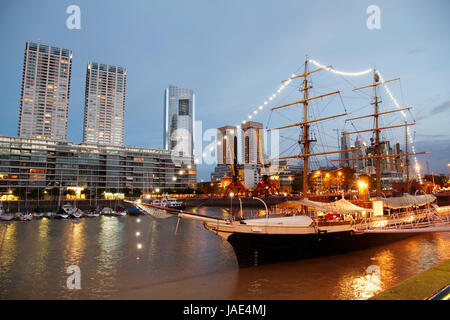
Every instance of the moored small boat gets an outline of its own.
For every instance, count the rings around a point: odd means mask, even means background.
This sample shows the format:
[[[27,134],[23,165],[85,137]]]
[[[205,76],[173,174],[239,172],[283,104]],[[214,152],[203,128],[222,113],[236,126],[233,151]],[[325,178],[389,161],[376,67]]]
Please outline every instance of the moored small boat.
[[[31,213],[33,216],[33,218],[38,219],[40,219],[44,217],[44,215],[42,211],[38,208],[36,209]]]
[[[5,221],[9,221],[14,220],[15,216],[14,218],[14,215],[10,214],[6,214],[2,213],[1,215],[0,213],[0,220]]]
[[[55,215],[54,217],[57,219],[65,219],[69,218],[69,215],[61,206],[58,211]]]
[[[80,209],[76,208],[72,208],[74,209],[70,210],[69,217],[72,218],[80,218],[83,216],[83,212]]]
[[[2,203],[0,203],[0,220],[5,221],[10,221],[14,219],[14,215],[7,213],[6,212],[5,208],[4,208]]]
[[[56,213],[51,211],[47,212],[44,214],[44,216],[45,218],[50,219],[55,218]]]
[[[97,208],[93,208],[91,207],[90,209],[85,212],[85,217],[99,217],[100,215],[100,210]]]
[[[124,207],[119,206],[115,209],[117,210],[113,210],[112,213],[113,216],[126,216],[127,212]]]
[[[104,215],[109,216],[113,215],[113,211],[112,209],[108,207],[104,207],[101,211],[101,215]]]
[[[132,207],[128,209],[127,212],[128,215],[139,215],[143,214],[142,210],[136,207]]]
[[[177,200],[177,199],[170,197],[167,195],[164,197],[160,199],[162,200],[157,199],[155,200],[151,203],[152,205],[162,207],[171,209],[182,210],[186,209],[186,205],[182,202]]]
[[[26,213],[17,213],[16,216],[16,220],[21,221],[31,221],[33,217],[31,214],[24,212]]]

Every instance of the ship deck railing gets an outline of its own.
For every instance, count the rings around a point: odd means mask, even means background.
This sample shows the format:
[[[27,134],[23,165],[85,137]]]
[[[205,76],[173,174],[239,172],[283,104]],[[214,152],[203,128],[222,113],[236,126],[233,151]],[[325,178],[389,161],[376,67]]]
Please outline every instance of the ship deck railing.
[[[354,230],[358,231],[379,230],[411,229],[426,228],[444,224],[450,224],[450,214],[447,212],[438,212],[434,209],[424,209],[400,214],[396,213],[388,216],[367,218],[358,221],[353,224]]]

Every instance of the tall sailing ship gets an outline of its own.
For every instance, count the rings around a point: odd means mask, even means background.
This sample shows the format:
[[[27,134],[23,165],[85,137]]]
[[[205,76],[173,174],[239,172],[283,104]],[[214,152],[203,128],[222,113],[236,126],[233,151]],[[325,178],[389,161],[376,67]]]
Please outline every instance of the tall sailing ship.
[[[342,150],[312,153],[310,145],[317,140],[311,138],[310,125],[316,122],[347,116],[347,113],[316,119],[308,119],[308,105],[310,101],[338,94],[340,90],[312,97],[309,96],[309,75],[331,67],[325,67],[308,71],[308,57],[304,65],[304,73],[292,77],[286,81],[302,78],[303,82],[300,90],[303,94],[303,99],[272,108],[276,110],[295,105],[303,105],[303,118],[301,122],[268,130],[279,130],[298,126],[301,130],[301,138],[298,142],[302,147],[302,153],[293,156],[281,157],[272,160],[303,159],[303,196],[301,200],[282,204],[271,210],[266,210],[266,216],[251,219],[235,218],[226,219],[219,217],[207,216],[136,201],[133,204],[154,217],[165,218],[172,216],[178,216],[177,229],[180,219],[196,220],[202,222],[205,228],[215,233],[232,245],[240,266],[248,266],[279,261],[364,248],[374,245],[396,240],[403,237],[426,232],[450,232],[450,215],[439,212],[434,203],[436,196],[424,194],[416,196],[409,195],[409,156],[424,154],[415,152],[390,155],[381,153],[380,131],[392,128],[408,127],[415,124],[402,124],[386,127],[379,127],[379,119],[382,115],[406,110],[406,108],[380,112],[379,107],[380,101],[377,95],[377,87],[397,79],[382,81],[374,67],[373,72],[373,83],[355,90],[374,88],[374,114],[348,119],[346,121],[373,117],[375,125],[372,129],[344,133],[353,134],[365,132],[375,132],[375,138],[371,147],[375,150],[375,154],[362,157],[344,158],[335,161],[358,160],[370,159],[376,161],[376,197],[371,208],[360,207],[345,199],[343,194],[341,199],[333,202],[319,202],[308,199],[308,178],[310,157],[324,155],[354,152],[360,149]],[[389,198],[382,197],[381,186],[381,159],[394,156],[405,158],[407,192],[403,197]],[[322,218],[331,215],[335,218],[329,221]]]

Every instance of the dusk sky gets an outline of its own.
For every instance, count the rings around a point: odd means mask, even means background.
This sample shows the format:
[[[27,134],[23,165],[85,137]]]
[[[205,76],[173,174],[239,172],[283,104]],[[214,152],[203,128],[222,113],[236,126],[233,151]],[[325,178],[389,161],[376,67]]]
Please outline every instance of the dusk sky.
[[[450,156],[450,56],[450,2],[446,0],[438,1],[260,1],[224,0],[184,1],[41,1],[2,1],[0,28],[2,71],[0,75],[1,117],[3,121],[0,134],[15,136],[17,132],[25,41],[36,41],[73,50],[73,58],[69,113],[68,140],[79,144],[82,140],[86,67],[89,61],[120,65],[127,69],[127,78],[125,112],[125,145],[161,148],[163,136],[163,90],[170,84],[193,89],[196,95],[196,120],[202,120],[204,129],[238,124],[280,86],[280,82],[299,70],[307,56],[342,71],[356,72],[376,66],[385,79],[401,78],[400,82],[392,85],[392,91],[402,105],[413,107],[410,120],[416,120],[420,124],[414,127],[417,151],[428,151],[432,153],[418,159],[426,172],[428,167],[436,173],[447,173]],[[370,76],[350,78],[337,77],[327,73],[314,79],[316,83],[322,80],[330,87],[321,87],[320,92],[344,89],[343,100],[349,109],[355,110],[371,102],[355,98],[346,80],[356,87],[370,84]],[[71,30],[66,27],[66,8],[73,4],[81,8],[81,30]],[[369,30],[365,24],[369,16],[365,11],[369,5],[378,5],[381,11],[381,30]],[[267,108],[252,119],[267,124],[271,117],[271,127],[289,123],[280,117],[272,116]],[[268,107],[300,99],[300,94],[291,90],[273,101]],[[198,179],[209,179],[210,166],[200,166]],[[393,105],[386,96],[382,97],[386,111]],[[329,131],[343,126],[329,123]],[[401,123],[404,119],[392,119],[392,124]],[[332,141],[331,134],[327,144],[336,144],[336,138]]]

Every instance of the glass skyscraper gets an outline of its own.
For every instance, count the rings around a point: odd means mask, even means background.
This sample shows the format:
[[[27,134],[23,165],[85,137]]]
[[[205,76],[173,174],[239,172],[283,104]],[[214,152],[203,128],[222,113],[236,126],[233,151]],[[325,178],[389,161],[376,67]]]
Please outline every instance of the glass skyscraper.
[[[188,157],[193,156],[194,136],[195,106],[195,96],[193,90],[170,85],[165,91],[164,120],[164,148],[167,150],[176,150],[178,155]]]
[[[31,42],[27,42],[25,52],[23,72],[18,133],[19,137],[63,141],[67,140],[67,129],[70,85],[72,61],[72,51],[68,49]]]
[[[263,129],[263,124],[258,122],[250,121],[242,124],[242,149],[243,163],[248,164],[256,164],[261,163],[261,160],[264,159],[264,152]]]
[[[126,69],[122,67],[112,65],[93,62],[89,62],[87,67],[86,78],[85,105],[83,142],[93,144],[123,146],[124,128],[125,93],[126,79]]]

